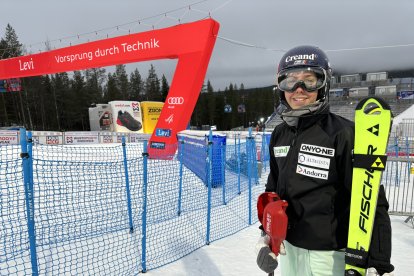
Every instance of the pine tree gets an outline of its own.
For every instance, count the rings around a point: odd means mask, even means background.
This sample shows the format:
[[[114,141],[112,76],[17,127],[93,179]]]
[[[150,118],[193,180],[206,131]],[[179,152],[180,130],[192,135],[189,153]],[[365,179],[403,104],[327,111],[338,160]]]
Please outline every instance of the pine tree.
[[[127,73],[126,72],[125,65],[121,64],[122,65],[116,65],[116,69],[114,75],[115,81],[117,88],[120,92],[121,98],[120,96],[120,100],[128,100],[130,97],[130,87]]]
[[[89,128],[88,110],[89,104],[87,103],[87,99],[85,89],[85,81],[80,71],[74,71],[73,79],[71,82],[71,93],[69,98],[71,103],[71,110],[73,125],[71,129],[80,130],[85,130]]]
[[[4,51],[1,56],[2,56],[2,60],[3,59],[14,57],[21,56],[23,52],[23,47],[21,43],[19,42],[18,37],[15,31],[10,24],[7,24],[6,28],[4,42],[2,38],[2,42],[1,45],[4,50]]]
[[[55,89],[53,86],[52,81],[49,75],[44,76],[43,91],[44,94],[42,106],[42,111],[44,118],[44,125],[43,130],[55,130],[58,128],[58,124],[56,118],[57,118],[56,97]]]
[[[144,95],[144,84],[141,75],[138,70],[139,69],[135,69],[130,75],[130,86],[131,92],[130,99],[136,101],[140,101],[143,99]]]
[[[43,130],[44,119],[42,116],[43,107],[44,87],[44,76],[38,77],[29,77],[23,79],[23,83],[25,94],[25,101],[27,105],[26,108],[28,115],[30,123],[30,129],[35,130]]]
[[[8,95],[1,95],[0,110],[0,117],[3,124],[7,125],[11,124],[24,125],[25,121],[25,117],[23,104],[23,100],[21,96],[20,92],[16,93],[11,93]],[[4,38],[1,38],[0,43],[0,59],[5,59],[13,57],[21,56],[23,51],[22,44],[18,41],[18,37],[15,31],[10,24],[7,24]]]
[[[203,82],[200,93],[203,94],[203,93],[207,93],[207,85],[204,83]]]
[[[106,79],[106,70],[103,68],[92,68],[85,70],[85,82],[86,82],[85,86],[87,93],[88,97],[88,101],[92,104],[94,103],[98,103],[102,102],[103,98],[103,88],[104,82]]]
[[[163,73],[161,80],[161,93],[162,97],[161,100],[163,102],[165,102],[165,100],[168,94],[169,90],[169,88],[170,88],[167,80],[164,74]]]
[[[120,100],[121,98],[121,94],[116,84],[116,79],[113,74],[109,73],[108,74],[108,79],[104,98],[106,102],[114,101],[116,100]]]
[[[160,86],[160,82],[156,73],[155,70],[154,66],[151,64],[146,81],[145,80],[146,100],[158,101],[161,100]]]
[[[55,74],[52,78],[52,86],[54,90],[54,95],[56,99],[55,104],[57,124],[58,130],[63,130],[67,129],[67,120],[70,120],[67,113],[71,107],[67,105],[66,99],[71,91],[70,88],[70,82],[69,77],[67,72],[62,72],[64,73],[59,73]]]
[[[207,97],[207,105],[208,121],[210,125],[215,125],[216,123],[215,119],[217,112],[216,100],[216,96],[214,94],[214,90],[210,82],[208,79],[206,87]]]

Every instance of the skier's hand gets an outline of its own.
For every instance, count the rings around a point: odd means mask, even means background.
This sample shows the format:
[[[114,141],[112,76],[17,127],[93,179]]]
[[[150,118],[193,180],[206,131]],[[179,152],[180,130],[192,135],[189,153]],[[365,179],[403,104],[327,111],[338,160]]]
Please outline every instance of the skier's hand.
[[[380,275],[375,268],[372,267],[367,269],[366,276],[380,276]],[[383,276],[394,276],[393,272],[388,272],[390,273],[385,273],[381,275]]]
[[[278,261],[276,256],[271,250],[269,246],[270,241],[270,237],[267,235],[265,235],[261,237],[256,245],[257,260],[257,264],[261,270],[262,270],[267,273],[271,273],[272,272],[276,269],[278,265]],[[284,246],[283,249],[284,251]]]

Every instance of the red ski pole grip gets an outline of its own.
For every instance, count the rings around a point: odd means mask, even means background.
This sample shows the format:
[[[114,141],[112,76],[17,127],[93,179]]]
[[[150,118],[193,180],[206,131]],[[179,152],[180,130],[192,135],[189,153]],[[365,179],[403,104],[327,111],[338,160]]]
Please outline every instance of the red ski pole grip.
[[[270,243],[269,245],[273,253],[277,256],[279,253],[280,245],[286,237],[286,235],[288,220],[287,216],[285,212],[288,205],[286,201],[280,199],[280,197],[275,193],[265,192],[259,196],[257,204],[258,214],[259,220],[261,223],[265,232],[270,238]]]
[[[270,237],[270,247],[273,253],[277,256],[279,253],[280,245],[286,237],[288,219],[285,211],[288,205],[287,201],[281,200],[277,200],[279,201],[272,202],[267,205],[264,210],[263,224],[264,230]]]
[[[258,218],[259,222],[263,225],[263,218],[264,210],[267,204],[275,201],[280,200],[280,198],[278,194],[273,192],[265,192],[261,194],[260,194],[257,201],[257,206]]]

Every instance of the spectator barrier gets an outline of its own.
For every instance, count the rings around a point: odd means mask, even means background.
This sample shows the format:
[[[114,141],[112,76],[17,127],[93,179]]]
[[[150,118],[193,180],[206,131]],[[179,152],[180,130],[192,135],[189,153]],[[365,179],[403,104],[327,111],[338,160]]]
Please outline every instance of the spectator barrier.
[[[131,137],[121,137],[121,143],[104,143],[98,134],[98,140],[102,144],[47,144],[45,139],[33,139],[32,133],[21,129],[19,136],[8,140],[20,142],[0,145],[0,245],[0,275],[135,275],[161,266],[174,261],[209,243],[233,234],[257,221],[256,204],[257,196],[263,191],[267,176],[261,173],[261,163],[267,173],[269,156],[268,135],[264,133],[238,133],[226,134],[226,143],[217,143],[218,150],[213,150],[213,133],[209,133],[207,143],[191,144],[191,149],[184,138],[175,147],[179,149],[173,157],[161,160],[151,158],[147,151],[147,140],[138,138],[131,142]],[[389,157],[382,179],[390,205],[389,213],[413,217],[413,196],[412,139],[407,138],[405,150],[401,138],[394,140],[390,138]],[[190,167],[200,162],[205,162],[206,179],[202,180]],[[222,170],[214,170],[213,160],[220,160]],[[222,184],[214,186],[212,179],[223,179]],[[401,156],[402,149],[409,154]],[[52,141],[66,141],[59,138]]]
[[[127,137],[123,137],[121,143],[79,144],[100,141],[99,136],[82,134],[75,145],[47,144],[33,138],[31,133],[21,129],[17,139],[21,144],[10,144],[0,146],[0,206],[2,214],[0,220],[0,275],[135,275],[174,261],[209,243],[235,233],[257,221],[255,202],[258,195],[265,188],[253,176],[256,156],[254,139],[238,140],[236,145],[217,144],[218,150],[214,151],[211,132],[207,143],[198,145],[208,155],[203,157],[193,154],[191,163],[206,160],[207,184],[203,181],[182,162],[184,154],[191,155],[184,149],[187,145],[184,139],[178,146],[182,147],[174,157],[164,160],[154,159],[147,153],[147,141],[127,143]],[[235,154],[234,150],[246,153],[249,173],[245,175],[230,170],[218,171],[221,176],[216,176],[212,160],[220,160],[225,169],[225,157]],[[212,179],[226,179],[221,185],[213,187]],[[58,142],[67,140],[58,138]],[[219,159],[214,154],[221,154]]]

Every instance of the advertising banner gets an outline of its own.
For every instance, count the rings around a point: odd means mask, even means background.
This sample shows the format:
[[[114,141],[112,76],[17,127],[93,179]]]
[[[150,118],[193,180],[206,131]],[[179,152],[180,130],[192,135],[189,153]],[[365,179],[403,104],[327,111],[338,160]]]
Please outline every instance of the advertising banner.
[[[99,134],[99,142],[102,143],[115,143],[116,141],[116,137],[115,133],[109,132],[102,132],[100,133]]]
[[[141,110],[140,103],[135,101],[112,101],[108,103],[110,105],[113,119],[113,130],[116,132],[132,132],[143,133]]]
[[[88,111],[89,111],[90,129],[92,131],[113,131],[113,121],[111,108],[109,104],[97,104],[96,107],[90,107]]]
[[[63,144],[63,133],[61,132],[49,132],[37,131],[33,131],[32,134],[33,140],[36,144],[37,143],[48,145],[56,145]]]
[[[0,80],[0,92],[17,92],[22,90],[22,86],[21,79],[17,78],[11,78],[13,79]]]
[[[178,59],[176,68],[164,106],[159,118],[156,128],[165,129],[171,129],[172,134],[168,137],[159,137],[152,134],[150,139],[148,152],[151,158],[161,158],[165,156],[169,157],[174,154],[177,148],[173,146],[160,147],[160,145],[176,145],[177,141],[176,135],[178,131],[186,129],[201,90],[208,64],[217,36],[220,24],[211,18],[190,23],[183,24],[161,29],[100,40],[35,54],[0,60],[0,79],[18,78],[87,69],[134,62],[161,59]]]
[[[19,144],[19,132],[17,131],[0,131],[0,145],[8,144],[9,145],[15,145]]]
[[[150,136],[149,134],[135,133],[129,133],[129,142],[132,143],[147,141],[149,140]]]
[[[64,144],[69,145],[89,144],[95,144],[99,143],[98,135],[97,131],[96,133],[92,132],[66,132],[64,136]]]
[[[402,99],[406,100],[410,99],[414,99],[414,91],[398,91],[397,94],[397,99]]]
[[[143,132],[147,134],[151,134],[153,133],[159,117],[161,113],[164,103],[162,102],[146,101],[142,101],[144,102],[141,102],[142,115],[143,127]],[[171,101],[174,98],[170,98]]]

